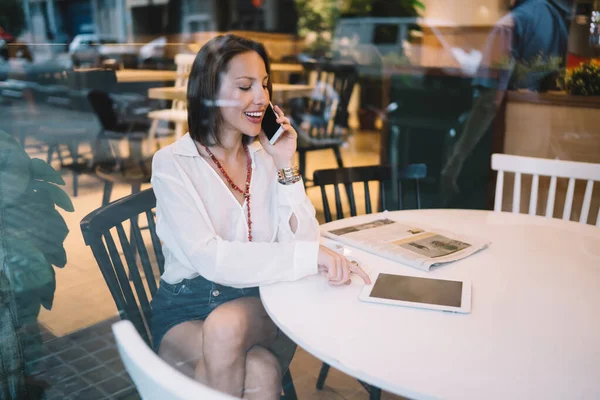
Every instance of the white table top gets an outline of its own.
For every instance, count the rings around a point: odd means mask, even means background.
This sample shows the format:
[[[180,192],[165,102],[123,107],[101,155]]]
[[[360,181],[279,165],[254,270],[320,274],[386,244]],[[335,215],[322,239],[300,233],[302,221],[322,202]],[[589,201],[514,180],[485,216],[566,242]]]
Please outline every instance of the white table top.
[[[466,315],[361,302],[358,298],[362,285],[356,275],[351,286],[331,288],[321,276],[311,276],[298,281],[261,287],[261,297],[269,315],[284,332],[306,350],[335,368],[387,391],[412,398],[475,399],[600,399],[600,229],[593,226],[526,215],[467,210],[417,210],[400,212],[396,216],[415,225],[419,224],[490,238],[492,246],[466,259],[425,272],[355,249],[345,249],[372,273],[377,271],[445,278],[470,279],[472,283],[472,312]]]

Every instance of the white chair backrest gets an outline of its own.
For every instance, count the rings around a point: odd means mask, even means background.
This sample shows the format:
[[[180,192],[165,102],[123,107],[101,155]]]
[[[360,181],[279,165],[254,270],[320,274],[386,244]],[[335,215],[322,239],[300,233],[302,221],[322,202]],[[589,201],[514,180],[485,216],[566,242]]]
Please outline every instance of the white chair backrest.
[[[179,53],[181,54],[176,54],[175,59],[177,77],[175,85],[176,87],[186,86],[188,81],[188,77],[192,66],[196,56],[195,54],[187,54]]]
[[[189,75],[194,61],[196,56],[195,54],[186,54],[180,53],[175,56],[176,71],[177,77],[176,75],[175,87],[187,87]],[[172,102],[172,109],[181,110],[186,110],[186,102],[176,100]]]
[[[121,358],[128,372],[135,384],[143,400],[183,400],[202,399],[231,400],[235,398],[220,392],[216,391],[181,373],[161,359],[156,353],[149,348],[130,321],[124,320],[113,324],[112,328]]]
[[[576,179],[586,180],[587,183],[579,219],[579,223],[587,223],[591,204],[594,181],[600,181],[600,164],[567,161],[499,154],[492,154],[492,169],[498,172],[497,178],[494,211],[502,211],[504,172],[511,172],[515,174],[513,192],[512,213],[519,213],[521,200],[521,178],[522,174],[532,175],[532,183],[529,204],[529,215],[536,215],[538,199],[539,176],[550,176],[550,185],[546,204],[545,217],[552,219],[556,195],[557,179],[562,178],[569,179],[562,217],[563,220],[569,220],[572,210]],[[595,225],[600,227],[600,207]]]

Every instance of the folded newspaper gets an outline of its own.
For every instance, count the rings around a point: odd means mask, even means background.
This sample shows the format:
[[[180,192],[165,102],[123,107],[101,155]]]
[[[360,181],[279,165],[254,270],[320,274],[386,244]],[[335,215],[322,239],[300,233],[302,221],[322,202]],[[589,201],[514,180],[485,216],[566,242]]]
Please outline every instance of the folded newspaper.
[[[321,227],[322,235],[328,238],[395,261],[426,271],[438,266],[465,258],[489,246],[491,242],[481,238],[475,238],[456,233],[449,233],[438,229],[415,225],[402,221],[398,217],[386,212],[377,214],[367,215],[350,219],[344,219],[328,223]]]

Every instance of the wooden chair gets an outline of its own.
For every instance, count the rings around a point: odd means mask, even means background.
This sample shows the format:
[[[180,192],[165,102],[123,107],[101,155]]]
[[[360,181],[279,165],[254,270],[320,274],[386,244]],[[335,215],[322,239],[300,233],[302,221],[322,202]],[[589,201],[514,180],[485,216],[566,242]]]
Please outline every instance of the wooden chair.
[[[85,242],[91,249],[118,309],[121,319],[130,321],[149,347],[151,343],[151,334],[150,330],[151,316],[150,302],[158,288],[158,281],[164,270],[164,258],[159,237],[157,236],[154,210],[156,206],[156,198],[151,188],[115,201],[92,212],[82,219],[80,225]],[[285,399],[296,399],[296,394],[289,368],[282,381]],[[138,223],[141,218],[147,223],[148,234],[143,236]],[[129,224],[131,233],[128,238],[124,224]]]
[[[379,198],[377,211],[390,210],[404,210],[404,196],[406,191],[402,181],[414,181],[414,189],[417,208],[420,208],[420,190],[419,181],[427,177],[427,167],[423,164],[410,164],[404,169],[398,170],[389,166],[371,166],[318,170],[314,172],[314,186],[320,186],[326,223],[333,220],[329,199],[326,188],[332,185],[334,189],[335,219],[344,219],[344,213],[339,185],[345,188],[349,204],[350,216],[357,216],[357,210],[354,184],[363,183],[365,206],[365,213],[369,214],[373,212],[369,182],[379,182]],[[328,364],[323,362],[316,385],[317,389],[322,389],[330,368]],[[367,391],[371,400],[378,400],[381,396],[381,389],[372,386],[359,380],[361,384]],[[392,191],[391,202],[386,201],[386,191]]]
[[[521,203],[521,182],[522,174],[532,175],[532,183],[529,201],[528,215],[537,215],[540,176],[550,176],[549,190],[544,214],[546,218],[553,218],[558,178],[568,178],[568,186],[562,216],[562,220],[570,220],[572,211],[576,179],[587,180],[586,188],[578,222],[586,224],[588,220],[591,204],[594,181],[600,181],[600,164],[556,160],[500,154],[492,154],[492,169],[497,171],[496,190],[495,196],[494,211],[502,211],[503,188],[505,172],[514,173],[514,179],[512,203],[512,213],[520,213]],[[600,206],[595,225],[600,227]]]
[[[127,371],[134,382],[141,397],[146,400],[161,400],[165,399],[180,400],[205,399],[224,400],[233,400],[233,397],[221,392],[214,390],[187,376],[178,371],[163,360],[154,352],[142,338],[132,323],[126,320],[115,323],[112,327],[119,353]]]
[[[333,150],[339,167],[343,167],[343,163],[340,150],[340,146],[345,142],[348,132],[348,106],[353,89],[358,79],[357,69],[354,64],[346,63],[336,63],[325,61],[314,64],[302,63],[307,73],[314,71],[317,75],[315,89],[310,97],[302,102],[294,102],[290,114],[292,123],[298,133],[299,171],[306,181],[306,153],[310,151],[329,149]]]
[[[187,105],[185,101],[173,100],[171,108],[152,111],[148,113],[148,118],[152,120],[152,124],[148,133],[148,138],[151,146],[153,149],[157,134],[158,126],[160,121],[174,122],[175,126],[175,137],[177,141],[185,134],[184,130],[187,123]],[[177,77],[175,83],[175,87],[186,87],[190,71],[195,58],[195,54],[177,54],[175,57],[175,63],[177,67]]]

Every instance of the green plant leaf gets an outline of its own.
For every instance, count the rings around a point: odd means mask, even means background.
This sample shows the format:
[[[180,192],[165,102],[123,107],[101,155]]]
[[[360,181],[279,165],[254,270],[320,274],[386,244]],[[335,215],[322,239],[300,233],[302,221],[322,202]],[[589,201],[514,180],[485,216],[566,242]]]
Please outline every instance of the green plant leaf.
[[[51,285],[55,278],[53,268],[40,251],[28,241],[24,240],[19,240],[13,237],[5,237],[6,250],[6,264],[8,272],[7,274],[12,288],[16,293],[34,293],[41,298],[44,297],[48,298],[47,288],[49,284]]]
[[[44,206],[38,202],[30,201],[24,201],[6,208],[4,212],[5,235],[22,240],[29,240],[35,247],[41,251],[50,263],[59,267],[64,267],[66,263],[66,255],[64,251],[63,244],[66,237],[69,232],[68,228],[59,212],[54,207],[52,201],[47,194],[40,194],[45,191],[40,191],[34,195],[38,197],[44,196],[48,196],[47,201],[50,203],[51,207]],[[32,196],[25,199],[35,198]]]
[[[59,173],[50,165],[44,161],[38,158],[32,158],[30,162],[30,171],[33,178],[53,183],[64,186],[65,182]]]
[[[0,131],[0,207],[13,203],[17,199],[25,192],[29,184],[30,179],[29,164],[30,158],[20,145],[14,138],[4,131]]]
[[[33,185],[36,190],[46,190],[54,203],[57,206],[68,212],[73,212],[74,208],[71,200],[67,194],[59,187],[47,182],[39,181],[35,181]]]

